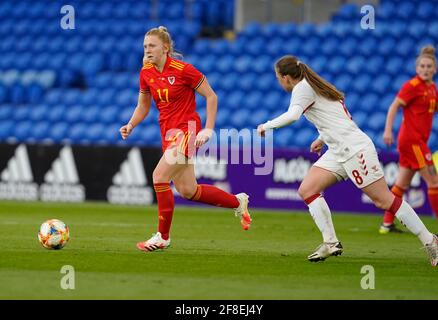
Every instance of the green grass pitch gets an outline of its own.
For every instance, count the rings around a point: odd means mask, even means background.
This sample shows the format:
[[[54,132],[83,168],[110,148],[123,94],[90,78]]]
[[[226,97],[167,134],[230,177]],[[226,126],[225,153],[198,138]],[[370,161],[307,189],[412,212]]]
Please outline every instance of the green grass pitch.
[[[168,250],[149,253],[141,252],[135,248],[136,242],[149,238],[156,227],[156,207],[124,207],[101,203],[65,204],[0,202],[0,299],[253,299],[291,300],[296,299],[438,299],[437,270],[430,265],[427,255],[417,238],[408,233],[400,234],[379,235],[377,231],[381,216],[334,213],[334,223],[345,250],[343,256],[330,258],[323,262],[311,263],[305,259],[322,240],[309,214],[305,212],[288,212],[252,210],[253,224],[249,231],[243,231],[232,210],[212,208],[200,208],[176,207],[172,230],[172,245]],[[70,229],[71,239],[64,249],[56,251],[46,250],[37,242],[37,232],[41,223],[50,218],[58,218],[67,223]],[[60,283],[65,274],[60,272],[64,265],[73,266],[75,273],[75,290],[62,290]],[[373,266],[375,274],[375,289],[362,290],[361,281],[366,275],[360,271],[364,265]],[[438,232],[438,221],[429,216],[422,219],[433,232]]]

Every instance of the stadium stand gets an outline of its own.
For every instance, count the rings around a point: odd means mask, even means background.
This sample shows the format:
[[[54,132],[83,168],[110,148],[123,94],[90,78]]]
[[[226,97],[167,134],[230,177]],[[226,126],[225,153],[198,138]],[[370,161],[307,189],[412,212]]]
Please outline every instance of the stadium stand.
[[[233,40],[201,38],[203,28],[232,29],[234,4],[232,0],[193,0],[188,3],[183,0],[101,1],[70,1],[76,12],[75,29],[65,30],[60,27],[62,2],[50,0],[39,1],[21,0],[0,2],[0,136],[0,141],[7,142],[94,144],[118,144],[123,143],[116,130],[128,120],[136,103],[138,88],[138,73],[141,67],[143,52],[142,43],[145,30],[160,25],[166,25],[173,36],[177,50],[183,53],[186,61],[192,63],[205,73],[219,97],[217,128],[253,128],[259,123],[275,116],[287,108],[289,97],[277,84],[273,70],[275,60],[286,53],[296,55],[346,94],[346,104],[357,124],[373,138],[378,149],[386,148],[381,137],[385,121],[386,111],[402,83],[414,75],[413,61],[421,46],[430,43],[438,45],[438,2],[425,0],[415,6],[411,1],[382,0],[376,10],[377,29],[364,30],[360,28],[360,8],[354,4],[345,4],[324,24],[309,24],[249,23]],[[307,147],[317,134],[305,120],[275,134],[274,141],[277,147]],[[160,145],[157,111],[153,107],[150,116],[126,143],[137,145]],[[205,102],[198,96],[200,115],[205,120]],[[430,140],[432,150],[438,150],[438,141]],[[402,118],[400,113],[396,121],[395,130],[399,127]],[[434,125],[434,138],[438,125]]]

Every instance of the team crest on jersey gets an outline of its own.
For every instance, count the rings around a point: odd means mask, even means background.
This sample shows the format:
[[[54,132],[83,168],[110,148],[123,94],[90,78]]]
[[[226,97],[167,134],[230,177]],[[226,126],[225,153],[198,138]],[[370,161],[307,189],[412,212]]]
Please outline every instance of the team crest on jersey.
[[[172,85],[173,85],[175,81],[175,77],[173,76],[169,76],[168,78],[168,82]]]

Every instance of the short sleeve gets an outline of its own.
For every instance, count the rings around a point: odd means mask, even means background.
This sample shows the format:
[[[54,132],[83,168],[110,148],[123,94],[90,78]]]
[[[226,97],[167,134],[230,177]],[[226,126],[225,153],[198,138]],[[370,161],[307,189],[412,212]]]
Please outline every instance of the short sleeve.
[[[183,78],[185,83],[189,86],[195,90],[201,85],[205,78],[205,76],[191,64],[187,64],[184,68],[183,73]]]
[[[406,81],[398,93],[397,96],[407,104],[413,100],[416,95],[416,91],[414,86],[408,81],[407,83]]]
[[[144,73],[141,71],[139,76],[140,92],[143,93],[149,93],[150,91],[149,87],[144,77]]]
[[[316,95],[314,91],[310,85],[306,82],[304,81],[300,81],[295,87],[292,92],[291,103],[290,101],[290,105],[289,109],[295,105],[299,105],[304,111],[304,112],[314,103],[316,99]]]

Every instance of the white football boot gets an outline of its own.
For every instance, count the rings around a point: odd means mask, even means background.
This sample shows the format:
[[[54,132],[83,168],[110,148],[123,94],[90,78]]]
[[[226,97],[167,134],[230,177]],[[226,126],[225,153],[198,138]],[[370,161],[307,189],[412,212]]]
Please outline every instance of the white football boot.
[[[425,246],[425,247],[430,259],[431,265],[435,267],[438,266],[438,236],[436,235],[433,236],[433,241],[429,244]]]
[[[240,194],[236,194],[236,196],[239,202],[239,206],[235,210],[235,216],[239,218],[240,218],[240,222],[242,227],[244,230],[248,230],[250,227],[252,220],[248,210],[249,196],[245,193],[238,193]]]
[[[170,238],[167,240],[162,239],[162,236],[160,232],[156,232],[148,241],[142,242],[137,243],[137,248],[140,250],[149,252],[154,251],[160,249],[165,249],[169,247],[170,245]]]
[[[340,242],[330,243],[325,243],[325,242],[318,246],[315,252],[308,256],[308,260],[312,262],[324,261],[327,257],[341,255],[343,251],[343,248],[341,243]]]

